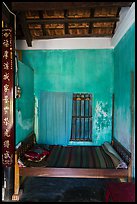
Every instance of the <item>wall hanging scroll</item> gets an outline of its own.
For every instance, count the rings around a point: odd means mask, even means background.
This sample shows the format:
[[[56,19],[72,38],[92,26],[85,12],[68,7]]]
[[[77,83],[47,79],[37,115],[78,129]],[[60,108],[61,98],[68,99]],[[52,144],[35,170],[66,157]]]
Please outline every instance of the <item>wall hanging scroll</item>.
[[[3,28],[2,31],[2,165],[8,167],[12,166],[13,162],[14,162],[13,158],[14,154],[14,114],[13,104],[14,96],[13,98],[14,79],[13,60],[13,33],[12,29],[8,28]]]

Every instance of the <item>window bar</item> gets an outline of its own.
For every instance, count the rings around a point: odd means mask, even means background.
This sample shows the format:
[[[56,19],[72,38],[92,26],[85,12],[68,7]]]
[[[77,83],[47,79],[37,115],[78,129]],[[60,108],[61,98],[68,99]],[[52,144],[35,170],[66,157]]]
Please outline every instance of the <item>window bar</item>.
[[[73,104],[72,117],[72,126],[71,131],[72,129],[71,134],[71,140],[74,140],[75,138],[75,133],[76,129],[75,131],[76,127],[75,120],[76,120],[75,113],[76,112],[75,107],[76,101],[74,100],[75,98],[75,94],[73,94]]]
[[[83,139],[85,139],[85,93],[84,96],[84,132]]]
[[[80,115],[79,120],[79,137],[81,140],[81,98],[82,100],[81,95],[80,93],[80,103],[79,101],[80,105],[79,107],[80,107],[79,117]]]
[[[75,101],[74,99],[73,101],[73,135],[72,133],[73,137],[72,136],[73,141],[75,138],[75,134],[76,128],[75,119],[74,115],[75,117],[75,111],[76,113],[75,108]],[[75,96],[75,93],[73,96],[73,100]]]
[[[73,118],[74,110],[74,100],[72,102],[72,120],[71,125],[72,123],[71,134],[71,139],[73,139],[74,125],[74,116]],[[74,98],[74,94],[73,97]]]
[[[90,93],[90,140],[92,140],[92,95]]]
[[[90,99],[89,110],[90,108],[89,113],[90,117],[89,118],[90,121],[89,126],[90,124],[89,136],[90,138],[88,139],[92,140],[92,106],[91,105],[92,101],[92,97],[90,93]]]
[[[80,139],[80,94],[78,94],[77,97],[78,101],[77,99],[77,139]]]
[[[90,138],[90,133],[89,135],[90,129],[90,98],[89,93],[87,97],[88,97],[88,141]]]
[[[85,139],[84,132],[84,95],[83,93],[82,102],[82,135],[83,141]]]
[[[75,116],[77,116],[77,101],[76,98],[77,100],[77,95],[75,93]],[[75,117],[75,138],[76,140],[77,130],[77,117]]]

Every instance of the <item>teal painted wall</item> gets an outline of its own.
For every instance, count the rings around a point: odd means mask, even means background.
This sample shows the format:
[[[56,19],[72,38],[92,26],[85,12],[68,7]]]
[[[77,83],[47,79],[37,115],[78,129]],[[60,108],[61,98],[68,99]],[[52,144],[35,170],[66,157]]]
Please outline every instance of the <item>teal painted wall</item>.
[[[131,108],[130,110],[131,102],[131,84],[130,77],[131,71],[135,71],[135,25],[132,25],[132,26],[128,31],[123,37],[115,48],[114,51],[114,62],[115,66],[114,77],[114,87],[115,101],[115,105],[114,110],[115,108],[115,112],[114,119],[115,117],[114,124],[114,135],[128,150],[132,150],[130,149],[131,135]]]
[[[17,144],[25,139],[34,129],[34,71],[28,66],[19,61],[18,64],[18,73],[19,85],[21,89],[21,96],[20,98],[16,98],[16,104],[15,102],[16,110],[16,119],[15,117],[16,123],[16,144]]]
[[[39,107],[40,93],[41,91],[56,92],[88,92],[92,93],[93,99],[93,130],[92,128],[93,136],[93,141],[92,145],[101,145],[105,141],[111,141],[112,131],[112,105],[113,83],[114,69],[113,54],[113,50],[109,49],[104,49],[100,50],[95,50],[26,50],[22,51],[22,58],[23,62],[34,69],[34,86],[36,103],[35,110],[36,120],[36,124],[35,131],[38,136],[38,127]]]
[[[114,51],[114,87],[115,103],[114,110],[115,108],[114,117],[114,137],[119,141],[130,151],[131,151],[131,71],[135,72],[135,24],[133,24],[123,37],[115,48]],[[135,140],[135,134],[134,136],[134,142]]]

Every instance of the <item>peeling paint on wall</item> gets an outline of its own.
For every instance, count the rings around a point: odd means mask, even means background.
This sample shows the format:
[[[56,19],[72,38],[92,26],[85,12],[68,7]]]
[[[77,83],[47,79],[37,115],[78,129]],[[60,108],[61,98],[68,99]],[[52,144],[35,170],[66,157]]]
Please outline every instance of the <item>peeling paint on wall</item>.
[[[16,144],[17,144],[21,141],[22,141],[30,134],[34,131],[34,71],[28,66],[19,61],[18,62],[18,76],[19,80],[18,82],[21,89],[21,96],[20,98],[16,98],[15,102],[16,110]]]
[[[104,94],[102,97],[102,94],[95,94],[94,96],[93,113],[93,143],[96,145],[102,145],[105,141],[110,142],[111,142],[112,138],[112,94]]]
[[[101,101],[97,101],[96,108],[95,107],[96,114],[95,116],[96,120],[95,125],[96,123],[96,131],[99,132],[103,131],[104,128],[108,128],[111,124],[111,116],[109,114],[109,107],[108,102],[104,103]]]
[[[18,124],[23,130],[28,130],[32,128],[33,126],[33,118],[31,119],[27,119],[23,120],[22,118],[22,114],[20,110],[16,112],[19,112],[16,114],[17,118]]]

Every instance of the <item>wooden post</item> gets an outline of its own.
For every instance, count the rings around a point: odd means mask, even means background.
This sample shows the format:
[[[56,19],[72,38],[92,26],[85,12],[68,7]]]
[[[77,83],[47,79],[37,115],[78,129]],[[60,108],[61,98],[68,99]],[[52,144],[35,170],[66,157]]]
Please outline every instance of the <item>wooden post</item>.
[[[18,164],[17,151],[15,154],[15,166],[14,173],[15,171],[14,176],[14,194],[12,196],[12,200],[14,200],[18,201],[19,199],[19,189],[20,185],[19,178],[20,180],[19,173],[19,168]]]
[[[2,28],[2,164],[4,179],[6,184],[4,189],[5,191],[4,200],[6,201],[10,201],[13,193],[14,175],[14,137],[15,139],[14,132],[14,52],[13,29],[11,28]]]

